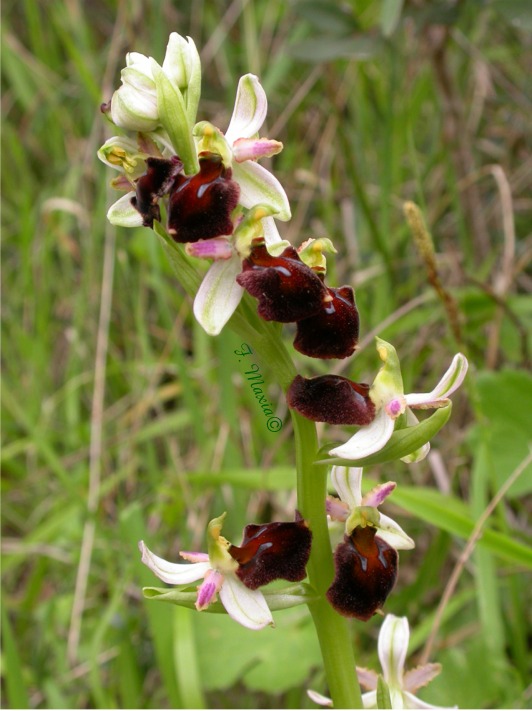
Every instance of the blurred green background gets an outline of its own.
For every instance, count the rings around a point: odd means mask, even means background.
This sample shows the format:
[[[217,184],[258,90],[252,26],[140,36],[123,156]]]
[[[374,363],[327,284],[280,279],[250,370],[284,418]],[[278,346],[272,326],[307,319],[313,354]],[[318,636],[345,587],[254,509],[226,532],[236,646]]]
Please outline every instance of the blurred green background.
[[[415,666],[435,624],[438,605],[455,566],[461,566],[456,585],[449,593],[430,655],[444,670],[421,696],[432,703],[473,708],[530,706],[530,501],[532,470],[526,463],[531,441],[532,379],[530,373],[532,213],[531,97],[532,5],[528,0],[348,0],[344,2],[260,0],[127,0],[4,0],[2,8],[3,224],[3,614],[2,689],[5,708],[313,707],[304,689],[326,690],[313,630],[304,607],[275,614],[277,628],[251,634],[221,615],[202,614],[142,600],[141,586],[158,583],[139,561],[137,542],[141,537],[160,555],[177,561],[179,549],[203,549],[205,526],[210,516],[229,511],[225,535],[237,543],[246,522],[291,519],[295,505],[292,433],[283,395],[268,378],[268,363],[259,363],[284,429],[270,434],[234,353],[240,342],[230,330],[211,340],[199,328],[154,234],[147,229],[115,230],[105,220],[107,208],[117,197],[107,185],[113,176],[96,158],[96,149],[113,133],[98,109],[117,86],[126,51],[139,51],[162,61],[170,30],[193,37],[203,57],[204,83],[199,115],[224,129],[230,119],[238,76],[250,71],[260,76],[270,101],[264,134],[284,142],[284,151],[271,163],[291,199],[293,221],[279,225],[283,236],[297,245],[309,237],[332,237],[339,254],[330,261],[329,284],[353,284],[361,317],[361,346],[354,359],[334,365],[293,355],[305,376],[334,371],[370,383],[378,366],[372,340],[375,333],[393,342],[401,357],[407,391],[431,389],[459,348],[472,363],[466,386],[455,396],[452,420],[434,441],[430,457],[418,465],[383,465],[366,472],[374,481],[393,479],[400,483],[387,508],[416,540],[416,550],[402,553],[399,581],[385,609],[409,617],[412,630],[410,666]],[[459,311],[459,334],[431,284],[402,212],[406,199],[419,204],[433,236],[440,279]],[[376,641],[381,619],[351,624],[361,666],[377,668]],[[484,534],[473,551],[465,549],[474,527],[502,487],[506,487],[482,520]],[[326,428],[326,438],[342,440],[342,429]],[[292,351],[290,326],[282,334]]]

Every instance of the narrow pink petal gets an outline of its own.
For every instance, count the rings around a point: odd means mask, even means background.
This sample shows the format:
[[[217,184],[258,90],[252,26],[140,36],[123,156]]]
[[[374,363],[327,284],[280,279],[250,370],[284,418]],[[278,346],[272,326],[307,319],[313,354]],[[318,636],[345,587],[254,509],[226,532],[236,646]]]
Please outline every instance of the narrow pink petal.
[[[226,140],[231,144],[239,138],[252,138],[259,130],[264,122],[267,112],[267,98],[264,90],[256,76],[252,74],[245,74],[239,81],[233,113],[225,135]]]
[[[411,407],[423,409],[441,407],[445,405],[448,398],[462,383],[468,370],[468,362],[464,354],[458,353],[454,357],[450,366],[436,387],[429,393],[413,393],[405,395],[406,404]]]
[[[198,594],[195,606],[198,611],[201,611],[207,608],[211,603],[216,601],[216,597],[222,586],[224,581],[224,576],[216,570],[211,569],[206,572],[203,583],[198,588]]]
[[[233,144],[232,149],[235,160],[240,163],[249,160],[257,160],[261,158],[273,156],[281,152],[283,148],[283,144],[276,140],[265,138],[239,138]]]
[[[141,540],[138,545],[142,555],[141,560],[158,578],[169,584],[176,585],[188,584],[204,577],[205,573],[210,569],[210,562],[200,562],[189,564],[180,564],[172,563],[153,554]]]
[[[186,560],[193,563],[202,562],[209,562],[209,557],[207,553],[199,552],[180,551],[179,555]]]
[[[441,671],[441,664],[435,663],[430,663],[428,664],[421,665],[407,672],[404,677],[404,689],[410,692],[414,692],[430,683]]]
[[[396,483],[391,481],[379,485],[375,487],[362,498],[361,505],[378,508],[393,491],[396,487]]]
[[[334,497],[327,496],[326,501],[326,513],[334,520],[344,522],[346,521],[349,515],[349,508],[347,504]]]
[[[377,689],[378,675],[375,671],[360,667],[356,666],[356,671],[359,683],[363,688],[371,691]]]
[[[186,244],[185,249],[187,253],[191,256],[198,258],[220,260],[225,260],[230,258],[233,254],[233,249],[231,244],[227,238],[223,237],[217,237]]]
[[[308,697],[315,703],[321,706],[330,708],[334,707],[331,699],[313,690],[309,689],[307,692]]]
[[[329,453],[332,455],[355,461],[366,457],[381,450],[389,440],[393,433],[395,424],[394,420],[387,415],[385,410],[382,407],[377,413],[375,418],[371,424],[366,426],[362,426],[356,434],[344,444],[332,449]]]

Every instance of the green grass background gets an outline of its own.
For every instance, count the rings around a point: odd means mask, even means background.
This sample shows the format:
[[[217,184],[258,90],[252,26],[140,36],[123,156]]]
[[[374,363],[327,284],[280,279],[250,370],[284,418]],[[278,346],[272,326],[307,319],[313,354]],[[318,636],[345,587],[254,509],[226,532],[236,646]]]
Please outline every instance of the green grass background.
[[[385,610],[409,617],[412,630],[410,666],[417,664],[438,617],[440,625],[430,655],[444,670],[421,696],[434,704],[477,708],[530,706],[530,464],[483,519],[483,534],[472,551],[465,545],[490,501],[530,454],[532,385],[530,373],[532,210],[531,112],[532,11],[528,0],[393,0],[299,1],[263,0],[128,0],[4,0],[2,9],[3,371],[2,519],[3,531],[2,693],[5,708],[312,707],[304,689],[326,690],[313,631],[304,607],[275,614],[276,628],[250,634],[221,615],[202,614],[143,600],[140,587],[158,582],[140,563],[136,545],[141,537],[160,555],[177,560],[179,549],[202,549],[208,518],[229,511],[225,534],[236,542],[246,522],[291,518],[295,504],[292,436],[284,398],[258,359],[277,413],[286,422],[280,433],[269,433],[234,353],[240,343],[230,329],[210,340],[194,321],[190,307],[152,231],[113,229],[104,217],[116,195],[108,186],[112,174],[96,159],[96,150],[112,132],[98,108],[117,86],[126,51],[140,51],[162,61],[169,31],[192,36],[202,53],[204,80],[199,117],[227,127],[240,74],[258,73],[270,99],[264,134],[283,141],[285,149],[272,163],[292,202],[293,220],[280,229],[296,245],[309,237],[331,236],[339,252],[329,263],[329,284],[353,284],[361,317],[361,346],[355,358],[339,365],[294,356],[304,376],[334,371],[370,383],[378,366],[372,340],[375,333],[394,343],[402,359],[406,391],[431,389],[458,348],[467,353],[471,366],[466,385],[455,397],[452,420],[434,441],[431,457],[418,465],[381,465],[366,472],[375,482],[392,478],[400,483],[385,512],[396,516],[417,543],[416,550],[402,553],[399,582]],[[419,203],[433,237],[441,281],[458,304],[462,334],[457,344],[443,304],[432,289],[401,210],[406,199]],[[351,624],[361,666],[377,668],[376,641],[381,619]],[[455,566],[460,573],[439,618],[436,611]],[[340,441],[347,433],[327,427],[324,438]],[[290,326],[282,334],[291,349]]]

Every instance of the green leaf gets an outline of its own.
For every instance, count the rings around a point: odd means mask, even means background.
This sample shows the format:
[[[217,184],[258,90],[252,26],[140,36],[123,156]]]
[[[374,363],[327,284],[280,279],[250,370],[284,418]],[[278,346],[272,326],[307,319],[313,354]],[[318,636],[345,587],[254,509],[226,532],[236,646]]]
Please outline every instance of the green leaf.
[[[391,701],[390,694],[388,686],[384,680],[383,676],[379,674],[377,682],[377,709],[392,709],[393,707]]]
[[[532,432],[530,426],[530,413],[532,409],[532,375],[524,371],[506,369],[498,372],[483,372],[478,375],[475,385],[479,410],[479,422],[470,435],[473,444],[477,450],[479,443],[484,441],[493,474],[493,486],[499,489],[520,463],[527,455],[532,444]],[[532,465],[529,465],[506,494],[510,498],[520,498],[532,492]]]
[[[380,25],[382,33],[385,37],[391,36],[395,30],[399,22],[401,16],[403,5],[403,0],[383,0],[381,8],[380,19]]]
[[[188,473],[187,477],[192,485],[198,486],[228,484],[251,490],[278,491],[292,489],[296,484],[295,469],[290,466],[279,466],[268,469],[257,468],[249,469],[233,468],[217,472],[207,471],[197,471]]]
[[[312,62],[324,62],[342,58],[365,60],[372,58],[382,49],[383,44],[381,39],[377,37],[362,36],[341,38],[320,36],[311,38],[292,44],[288,49],[291,56],[297,59]]]
[[[270,609],[274,611],[286,609],[314,601],[316,597],[311,587],[305,583],[301,583],[281,588],[268,590],[264,588],[262,591]],[[144,598],[174,604],[194,610],[197,597],[197,591],[188,591],[184,589],[173,588],[143,587]],[[213,602],[205,612],[226,614],[225,609],[220,602]]]
[[[281,693],[291,688],[303,686],[313,668],[321,666],[321,658],[316,634],[307,610],[299,609],[280,612],[276,615],[276,627],[255,631],[248,630],[237,624],[227,616],[196,615],[197,636],[202,642],[198,652],[201,675],[207,690],[228,689],[240,680],[249,688],[270,693]]]
[[[476,523],[468,513],[467,506],[455,497],[444,495],[433,489],[422,487],[408,487],[402,486],[393,491],[393,499],[395,503],[426,522],[461,538],[466,539],[470,537]],[[532,548],[504,534],[485,527],[477,544],[486,547],[501,558],[513,564],[532,568]]]
[[[386,445],[379,451],[374,454],[359,460],[350,460],[339,458],[318,459],[317,464],[333,464],[341,466],[363,467],[400,459],[415,451],[431,440],[446,423],[451,415],[452,403],[435,411],[430,417],[414,426],[395,431]],[[326,448],[330,449],[331,445]]]

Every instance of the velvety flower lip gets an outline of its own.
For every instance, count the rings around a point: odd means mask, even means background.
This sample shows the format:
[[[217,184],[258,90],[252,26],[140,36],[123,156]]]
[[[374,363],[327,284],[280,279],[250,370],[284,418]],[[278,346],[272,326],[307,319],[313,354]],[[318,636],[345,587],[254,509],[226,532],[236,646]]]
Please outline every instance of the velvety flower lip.
[[[168,232],[176,242],[183,243],[233,234],[233,227],[231,213],[238,204],[239,192],[238,184],[232,180],[232,170],[224,167],[220,156],[213,154],[204,154],[199,157],[200,171],[193,176],[177,175],[170,193],[168,216]]]
[[[302,262],[294,248],[289,246],[278,256],[272,256],[263,244],[253,247],[248,258],[243,261],[243,271],[237,278],[238,283],[259,301],[258,312],[263,319],[285,323],[297,321],[319,311],[324,300],[329,298],[326,288],[320,278]]]
[[[136,193],[131,202],[141,215],[143,219],[143,226],[153,227],[153,220],[161,221],[160,210],[158,200],[169,191],[176,177],[183,168],[183,163],[176,155],[169,159],[150,157],[146,159],[147,172],[136,180]]]
[[[197,552],[181,552],[181,556],[191,564],[176,564],[165,560],[151,552],[142,540],[139,544],[143,562],[158,578],[171,585],[188,585],[193,582],[204,579],[198,587],[196,606],[197,610],[204,610],[219,597],[228,614],[241,625],[250,629],[257,630],[273,624],[273,619],[263,594],[258,590],[252,590],[242,583],[236,575],[238,564],[229,554],[230,543],[220,535],[224,515],[210,521],[208,528],[209,538],[209,553]]]
[[[240,564],[236,572],[240,580],[250,589],[255,589],[272,581],[279,578],[294,582],[298,582],[304,579],[306,575],[305,570],[310,554],[312,534],[306,523],[296,511],[296,521],[291,523],[277,522],[259,525],[251,524],[246,526],[241,546],[231,546],[229,550],[230,555]]]
[[[377,337],[377,349],[383,364],[370,390],[369,394],[376,407],[375,417],[369,425],[361,427],[346,443],[331,450],[329,454],[350,460],[362,459],[381,450],[392,436],[397,418],[406,411],[407,425],[417,424],[418,420],[410,408],[425,409],[443,407],[449,404],[449,397],[462,383],[468,370],[468,362],[464,355],[459,353],[454,356],[450,366],[434,389],[429,393],[404,394],[402,378],[397,354],[392,345]],[[411,455],[404,458],[406,462],[419,461],[427,455],[430,445],[427,444]]]
[[[389,691],[392,709],[436,709],[445,708],[432,705],[419,699],[414,693],[426,685],[441,672],[441,665],[432,663],[419,666],[414,669],[404,673],[404,666],[409,644],[409,625],[406,616],[402,618],[387,614],[380,629],[378,643],[378,653],[382,668],[384,682],[387,686]],[[362,701],[365,709],[377,709],[377,689],[379,674],[358,666],[356,670],[360,685],[370,690],[362,695]],[[316,703],[322,706],[332,707],[332,700],[310,689],[307,694]]]
[[[332,424],[368,425],[373,419],[375,414],[375,405],[369,397],[369,385],[356,383],[341,376],[333,375],[326,375],[308,379],[298,375],[292,382],[287,392],[287,401],[290,408],[294,409],[310,420]]]
[[[326,595],[332,606],[342,615],[367,621],[381,608],[395,584],[397,573],[398,555],[395,549],[378,536],[372,526],[356,526],[349,536],[345,534],[343,543],[338,545],[334,554],[335,570],[335,578]]]
[[[326,288],[331,300],[323,303],[319,312],[307,318],[297,322],[297,331],[294,346],[299,352],[311,357],[325,359],[336,358],[343,359],[352,355],[358,342],[359,328],[359,315],[355,303],[353,289],[347,286],[336,288]]]

